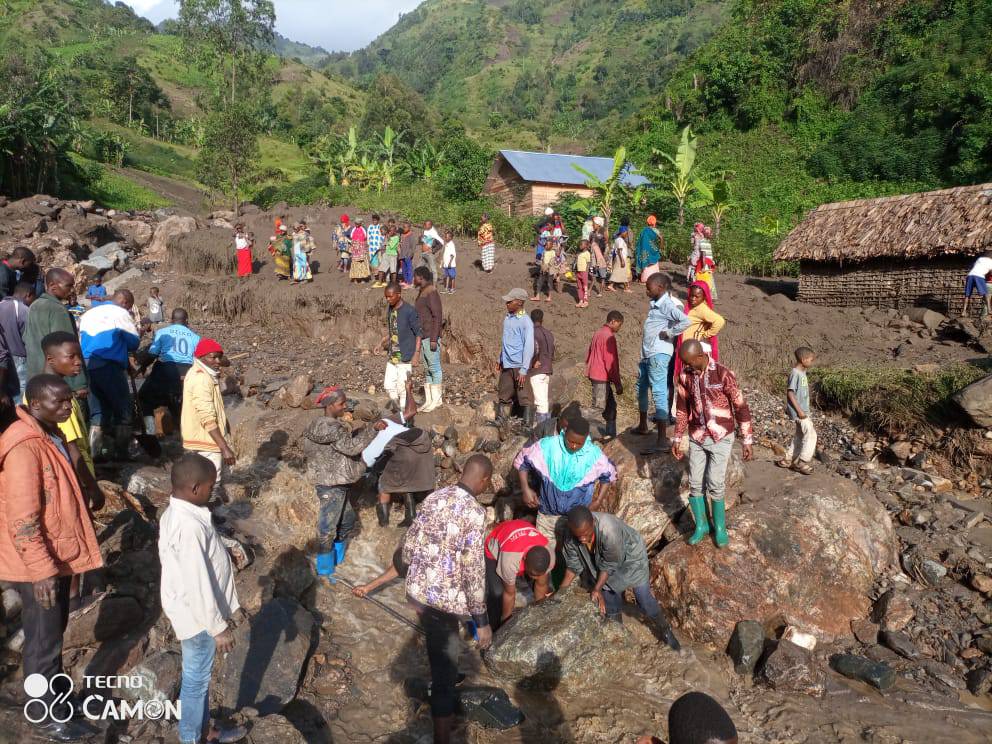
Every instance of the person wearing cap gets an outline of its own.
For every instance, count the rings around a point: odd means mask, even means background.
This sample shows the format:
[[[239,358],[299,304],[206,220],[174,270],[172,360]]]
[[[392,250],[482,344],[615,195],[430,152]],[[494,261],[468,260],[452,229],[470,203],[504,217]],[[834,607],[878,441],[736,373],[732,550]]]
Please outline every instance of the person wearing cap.
[[[183,398],[180,422],[181,435],[184,449],[203,456],[212,462],[218,472],[214,492],[223,499],[222,474],[224,465],[233,466],[236,461],[236,455],[226,438],[230,433],[219,382],[219,378],[223,355],[222,347],[215,339],[203,338],[196,345],[193,364],[183,380]]]
[[[339,272],[350,271],[351,253],[351,230],[350,219],[347,214],[343,214],[340,219],[339,224],[335,227],[332,238],[339,255],[339,262],[337,267]]]
[[[313,420],[304,434],[303,450],[306,460],[308,478],[315,489],[319,507],[316,533],[318,548],[316,568],[318,576],[331,576],[344,559],[349,539],[357,521],[356,513],[348,498],[349,488],[363,477],[367,468],[362,459],[362,452],[386,425],[383,421],[357,429],[353,428],[340,417],[350,408],[345,390],[335,386],[329,386],[317,397],[316,404],[324,407],[324,416]]]
[[[496,420],[503,421],[510,417],[514,402],[517,402],[522,409],[524,426],[528,429],[534,425],[534,396],[527,376],[533,359],[535,347],[533,322],[523,309],[528,296],[524,289],[514,288],[502,298],[506,306],[507,314],[504,319],[502,336],[501,351],[497,367],[499,374],[498,390],[499,404]]]
[[[653,267],[656,271],[661,258],[661,251],[664,247],[664,237],[657,228],[657,219],[655,215],[650,215],[647,219],[647,226],[639,233],[635,251],[635,270],[633,276],[633,281],[637,281],[643,273]]]
[[[493,270],[495,262],[495,232],[488,213],[481,214],[481,222],[477,234],[477,240],[481,253],[481,262],[483,271],[489,273]]]

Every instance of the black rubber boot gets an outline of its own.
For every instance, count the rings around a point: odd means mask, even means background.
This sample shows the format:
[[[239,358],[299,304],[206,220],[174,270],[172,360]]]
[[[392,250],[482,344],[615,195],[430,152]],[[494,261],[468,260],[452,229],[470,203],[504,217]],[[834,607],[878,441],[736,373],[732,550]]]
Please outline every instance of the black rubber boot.
[[[376,510],[379,526],[386,527],[389,525],[389,520],[391,508],[391,503],[378,503],[376,506]]]
[[[411,526],[416,515],[416,503],[413,494],[406,494],[404,497],[404,518],[399,525],[401,527],[407,527]]]
[[[680,644],[667,620],[663,618],[660,618],[655,621],[655,634],[660,640],[668,645],[673,651],[678,651],[682,648]]]
[[[512,410],[512,405],[509,405],[498,403],[496,407],[496,415],[494,423],[499,426],[509,420]]]
[[[523,427],[528,430],[532,429],[534,425],[535,415],[535,406],[527,406],[523,408],[522,423]]]

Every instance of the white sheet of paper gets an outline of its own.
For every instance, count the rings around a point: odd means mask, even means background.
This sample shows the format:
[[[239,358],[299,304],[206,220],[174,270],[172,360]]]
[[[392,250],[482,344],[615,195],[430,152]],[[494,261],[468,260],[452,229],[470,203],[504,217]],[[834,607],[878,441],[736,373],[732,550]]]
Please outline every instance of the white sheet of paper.
[[[382,419],[386,422],[386,427],[383,431],[379,432],[369,445],[363,450],[362,457],[367,467],[371,467],[382,453],[389,442],[393,437],[405,431],[407,428],[388,419]]]

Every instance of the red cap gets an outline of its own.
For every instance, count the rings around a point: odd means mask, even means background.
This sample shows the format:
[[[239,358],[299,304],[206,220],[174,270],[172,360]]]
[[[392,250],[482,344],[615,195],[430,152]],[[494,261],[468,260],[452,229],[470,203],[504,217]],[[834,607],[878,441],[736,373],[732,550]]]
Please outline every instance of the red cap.
[[[201,358],[211,353],[216,352],[223,353],[223,349],[217,341],[207,338],[203,338],[198,343],[193,354],[197,358]]]
[[[340,219],[341,222],[346,224],[350,222],[349,216],[345,213]]]

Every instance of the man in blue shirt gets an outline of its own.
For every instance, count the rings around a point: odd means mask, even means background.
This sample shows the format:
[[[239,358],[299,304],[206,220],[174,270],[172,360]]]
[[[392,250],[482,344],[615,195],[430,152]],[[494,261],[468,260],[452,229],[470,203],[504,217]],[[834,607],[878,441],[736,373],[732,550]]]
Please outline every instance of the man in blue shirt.
[[[183,380],[193,361],[193,353],[201,337],[188,327],[188,314],[184,309],[178,308],[172,312],[170,325],[156,331],[152,344],[142,356],[140,373],[155,363],[140,389],[138,395],[145,422],[145,430],[150,433],[155,431],[154,412],[159,407],[166,407],[171,413],[174,423],[178,424],[182,405]]]
[[[107,292],[102,283],[102,277],[97,275],[94,279],[92,284],[87,288],[86,298],[91,301],[92,306],[105,302],[107,297]]]
[[[522,409],[523,423],[528,430],[533,427],[535,410],[533,393],[527,376],[534,356],[534,328],[532,319],[522,310],[529,294],[523,289],[515,288],[502,298],[506,305],[507,315],[504,319],[501,350],[498,366],[499,375],[498,392],[499,405],[497,413],[497,421],[505,421],[510,417],[515,400]]]
[[[657,428],[656,447],[648,450],[643,454],[652,454],[670,447],[667,438],[667,428],[669,420],[668,392],[670,367],[676,339],[688,326],[690,321],[680,304],[670,296],[671,280],[667,274],[660,272],[650,276],[646,284],[646,293],[649,299],[649,311],[644,323],[641,358],[637,385],[639,409],[639,426],[633,432],[644,435],[650,434],[648,423],[648,391],[652,394],[655,410],[654,420]]]

